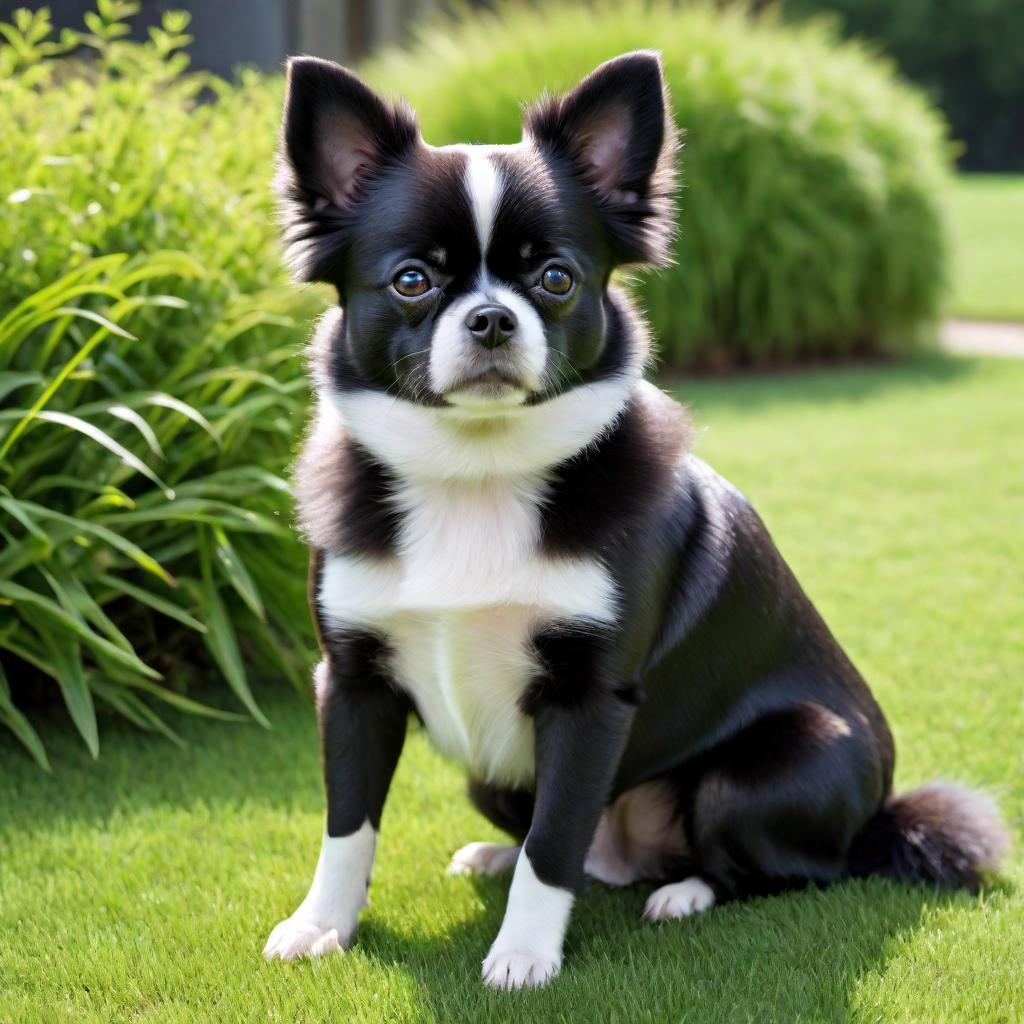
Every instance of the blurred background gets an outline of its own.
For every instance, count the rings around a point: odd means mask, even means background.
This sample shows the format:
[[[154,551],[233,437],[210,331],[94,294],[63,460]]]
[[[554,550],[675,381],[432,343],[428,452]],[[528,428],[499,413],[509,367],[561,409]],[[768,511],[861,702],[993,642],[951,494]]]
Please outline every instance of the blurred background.
[[[671,270],[626,276],[653,325],[657,382],[692,409],[698,450],[752,498],[797,574],[877,693],[898,735],[900,786],[941,775],[996,788],[1012,824],[1024,814],[1024,700],[1024,4],[1019,0],[788,0],[760,3],[581,0],[444,4],[423,0],[53,0],[48,7],[0,0],[0,930],[0,1020],[496,1019],[478,991],[475,963],[493,931],[476,888],[435,888],[453,845],[490,835],[463,799],[461,774],[412,734],[388,810],[369,938],[341,972],[295,972],[279,985],[257,967],[254,950],[306,882],[323,816],[309,676],[316,653],[306,603],[306,551],[294,528],[289,469],[306,422],[309,398],[302,349],[314,320],[334,298],[326,288],[293,285],[284,271],[270,191],[288,53],[309,52],[352,64],[380,90],[412,101],[429,143],[517,141],[521,102],[570,86],[602,60],[636,47],[660,48],[681,132],[679,234]],[[588,895],[590,930],[578,974],[532,1004],[540,1019],[832,1020],[849,1004],[855,1020],[1010,1020],[1024,998],[1010,950],[1024,942],[1021,884],[955,903],[880,886],[728,910],[697,930],[629,932],[644,983],[622,969],[622,903],[610,894]],[[785,1005],[770,1018],[765,992]]]
[[[746,6],[753,11],[771,9],[794,21],[823,14],[835,15],[842,35],[870,40],[875,50],[893,57],[904,76],[927,91],[949,121],[958,146],[958,165],[967,170],[1006,171],[1024,168],[1024,101],[1019,76],[1024,62],[1024,29],[1019,4],[1004,0],[965,5],[942,0],[782,0],[778,3],[756,0]],[[226,0],[169,3],[165,0],[140,0],[127,37],[143,41],[169,9],[190,12],[192,41],[186,47],[192,66],[229,77],[240,64],[273,73],[289,54],[309,53],[347,64],[359,63],[375,50],[409,41],[424,21],[439,13],[471,17],[475,10],[494,8],[493,0],[469,0],[455,5],[438,0]],[[49,7],[56,28],[79,28],[94,0],[54,0]],[[21,4],[14,0],[0,1],[0,18],[8,19]]]

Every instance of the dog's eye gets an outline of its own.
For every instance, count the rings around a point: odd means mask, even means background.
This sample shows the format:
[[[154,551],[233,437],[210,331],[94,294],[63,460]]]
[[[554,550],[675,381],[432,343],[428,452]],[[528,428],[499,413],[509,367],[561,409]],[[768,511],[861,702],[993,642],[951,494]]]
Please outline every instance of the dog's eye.
[[[416,268],[408,268],[399,272],[393,282],[394,289],[401,295],[405,297],[418,297],[430,290],[431,284],[426,274]]]
[[[563,296],[569,293],[574,283],[571,273],[562,266],[550,266],[543,273],[541,282],[544,289],[553,294]]]

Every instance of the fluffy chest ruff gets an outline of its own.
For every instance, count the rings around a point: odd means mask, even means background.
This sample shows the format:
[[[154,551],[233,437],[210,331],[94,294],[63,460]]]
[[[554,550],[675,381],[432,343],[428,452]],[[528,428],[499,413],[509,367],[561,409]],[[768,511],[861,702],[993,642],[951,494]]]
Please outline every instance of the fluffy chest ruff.
[[[370,629],[386,639],[394,679],[411,697],[432,739],[442,752],[466,764],[477,777],[506,785],[525,785],[533,778],[533,735],[531,722],[521,709],[521,699],[540,670],[531,639],[540,631],[560,624],[612,622],[616,613],[615,587],[605,567],[594,557],[553,558],[541,552],[539,508],[545,493],[543,474],[529,474],[511,479],[495,477],[406,482],[389,499],[402,516],[395,555],[330,555],[324,562],[317,601],[329,627]]]

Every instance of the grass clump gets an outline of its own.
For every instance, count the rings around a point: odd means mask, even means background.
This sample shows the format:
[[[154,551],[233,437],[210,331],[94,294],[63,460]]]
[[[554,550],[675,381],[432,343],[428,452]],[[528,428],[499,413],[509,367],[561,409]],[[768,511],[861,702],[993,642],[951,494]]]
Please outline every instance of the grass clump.
[[[944,182],[948,158],[943,123],[919,95],[899,83],[893,69],[854,44],[838,42],[832,30],[820,24],[790,28],[734,10],[654,0],[604,0],[596,4],[508,4],[461,22],[441,21],[422,33],[412,49],[385,54],[367,70],[385,91],[406,94],[420,113],[428,142],[512,142],[520,138],[519,102],[571,85],[601,61],[631,48],[661,49],[679,126],[683,130],[681,222],[675,269],[644,281],[640,288],[666,363],[679,367],[702,363],[783,361],[866,352],[904,351],[927,333],[939,311],[945,276],[945,241],[937,194]]]
[[[87,17],[86,31],[54,38],[46,11],[20,11],[0,29],[0,99],[6,148],[0,171],[0,723],[8,725],[44,767],[48,756],[24,709],[58,691],[91,753],[98,752],[97,705],[119,713],[141,727],[174,736],[155,709],[160,701],[208,714],[223,714],[188,700],[182,692],[192,678],[216,667],[247,712],[262,720],[247,679],[252,665],[300,680],[309,630],[303,600],[304,555],[289,526],[289,489],[281,477],[305,414],[305,384],[297,347],[318,298],[288,286],[280,265],[267,187],[280,108],[278,90],[249,75],[234,84],[186,71],[187,14],[169,13],[146,45],[127,42],[125,19],[138,5],[106,0]]]

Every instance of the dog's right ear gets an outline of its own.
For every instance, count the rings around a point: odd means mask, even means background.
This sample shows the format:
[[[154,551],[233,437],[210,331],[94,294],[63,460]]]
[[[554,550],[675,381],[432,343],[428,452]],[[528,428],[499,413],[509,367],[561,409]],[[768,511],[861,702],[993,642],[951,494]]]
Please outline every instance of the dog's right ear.
[[[386,168],[406,158],[419,141],[419,128],[414,114],[405,104],[391,105],[348,70],[332,62],[309,56],[290,59],[281,141],[280,164],[275,187],[283,206],[284,232],[289,263],[299,279],[337,282],[353,212],[376,177]]]

